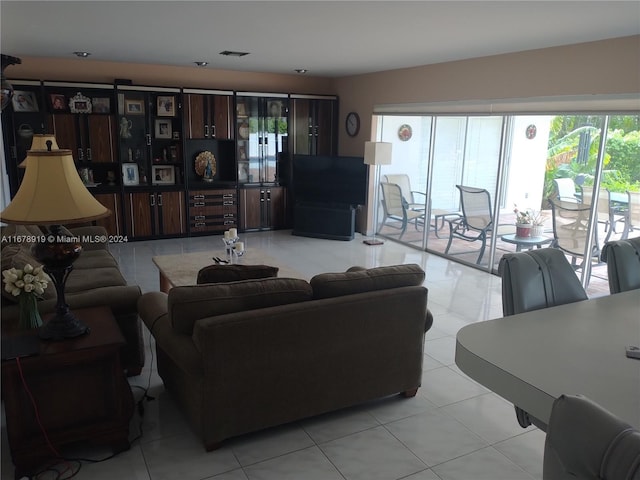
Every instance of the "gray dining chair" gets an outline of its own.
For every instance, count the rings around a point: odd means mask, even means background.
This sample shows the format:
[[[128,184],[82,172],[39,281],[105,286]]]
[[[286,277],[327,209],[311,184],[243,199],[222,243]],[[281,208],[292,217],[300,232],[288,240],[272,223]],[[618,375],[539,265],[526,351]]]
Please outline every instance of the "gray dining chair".
[[[521,313],[580,301],[588,299],[587,295],[565,255],[559,250],[552,248],[546,248],[517,253],[508,253],[503,255],[500,261],[498,270],[502,280],[502,304],[504,317]],[[516,405],[515,409],[518,422],[524,429],[532,424],[544,430],[546,426],[543,422],[529,414]]]
[[[631,239],[612,241],[606,243],[602,250],[601,259],[607,263],[607,270],[610,293],[612,294],[630,290],[640,289],[640,237],[631,238]]]
[[[567,480],[571,479],[592,480],[640,480],[640,431],[630,425],[592,400],[580,395],[562,395],[554,401],[545,440],[543,466],[543,480]]]

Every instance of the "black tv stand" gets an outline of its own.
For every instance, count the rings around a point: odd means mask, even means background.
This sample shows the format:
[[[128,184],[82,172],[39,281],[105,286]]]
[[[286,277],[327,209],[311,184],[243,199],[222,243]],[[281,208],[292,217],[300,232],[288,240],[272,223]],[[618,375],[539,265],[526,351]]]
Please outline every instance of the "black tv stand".
[[[348,241],[354,239],[355,223],[355,206],[347,204],[315,203],[311,202],[299,202],[294,205],[294,224],[292,234],[300,236]]]

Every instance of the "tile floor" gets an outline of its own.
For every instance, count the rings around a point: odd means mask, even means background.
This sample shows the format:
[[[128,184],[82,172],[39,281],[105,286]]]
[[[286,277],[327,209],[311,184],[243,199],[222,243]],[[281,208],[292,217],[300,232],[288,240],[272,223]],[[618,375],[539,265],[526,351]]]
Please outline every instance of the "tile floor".
[[[381,246],[365,246],[360,235],[350,242],[323,240],[292,236],[288,230],[241,235],[248,248],[258,248],[309,278],[318,273],[344,270],[353,264],[367,267],[408,263],[418,263],[426,272],[425,286],[430,290],[428,304],[435,317],[434,325],[426,337],[422,387],[415,398],[389,397],[337,412],[233,439],[224,443],[219,450],[207,453],[163,387],[155,369],[152,347],[147,351],[146,367],[141,375],[130,380],[136,399],[141,399],[144,387],[155,400],[144,402],[145,417],[135,414],[131,426],[132,445],[130,450],[104,462],[83,461],[75,479],[108,480],[283,480],[287,479],[348,480],[496,480],[541,479],[544,434],[535,428],[522,429],[517,423],[512,405],[465,376],[454,363],[455,337],[457,330],[467,324],[501,316],[500,278],[388,240]],[[195,237],[114,245],[112,249],[129,283],[141,285],[144,292],[158,290],[158,274],[150,258],[155,255],[206,250],[222,251],[220,237]],[[110,455],[107,449],[85,446],[65,453],[70,457],[96,460]],[[13,470],[8,449],[3,414],[1,479],[13,479]],[[45,473],[39,479],[53,479],[53,474]],[[146,331],[146,343],[153,343]]]

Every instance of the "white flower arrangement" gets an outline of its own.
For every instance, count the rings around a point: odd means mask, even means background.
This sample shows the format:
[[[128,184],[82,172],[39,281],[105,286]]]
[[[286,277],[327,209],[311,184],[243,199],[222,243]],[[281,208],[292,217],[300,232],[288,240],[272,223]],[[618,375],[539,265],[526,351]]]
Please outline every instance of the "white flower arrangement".
[[[42,296],[51,279],[48,274],[43,271],[42,267],[35,267],[26,263],[23,269],[19,269],[13,268],[5,270],[2,272],[5,291],[18,298],[23,293],[31,294],[39,297]]]
[[[514,205],[514,212],[516,215],[516,224],[525,224],[543,226],[547,218],[543,216],[541,212],[537,212],[533,210],[520,211],[516,205]]]

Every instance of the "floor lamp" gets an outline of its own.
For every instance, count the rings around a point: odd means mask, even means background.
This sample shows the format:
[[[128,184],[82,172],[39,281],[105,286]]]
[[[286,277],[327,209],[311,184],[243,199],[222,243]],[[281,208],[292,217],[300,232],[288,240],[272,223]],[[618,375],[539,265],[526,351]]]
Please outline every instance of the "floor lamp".
[[[379,192],[380,184],[380,165],[390,165],[392,162],[392,144],[388,142],[365,142],[365,148],[364,163],[375,167],[374,194],[373,216],[374,220],[373,239],[365,240],[362,242],[368,245],[380,245],[384,243],[376,238],[378,218]]]
[[[74,164],[71,150],[51,150],[53,142],[47,142],[48,150],[29,150],[27,154],[25,175],[17,193],[5,210],[0,213],[0,220],[8,224],[49,225],[49,232],[33,245],[32,250],[34,257],[44,266],[44,270],[50,275],[56,289],[57,299],[55,316],[40,328],[39,335],[42,339],[57,340],[76,337],[88,333],[89,329],[73,315],[65,301],[65,284],[73,263],[80,255],[82,248],[76,237],[66,235],[62,229],[63,224],[83,223],[110,215],[110,211],[95,199],[83,184]]]

